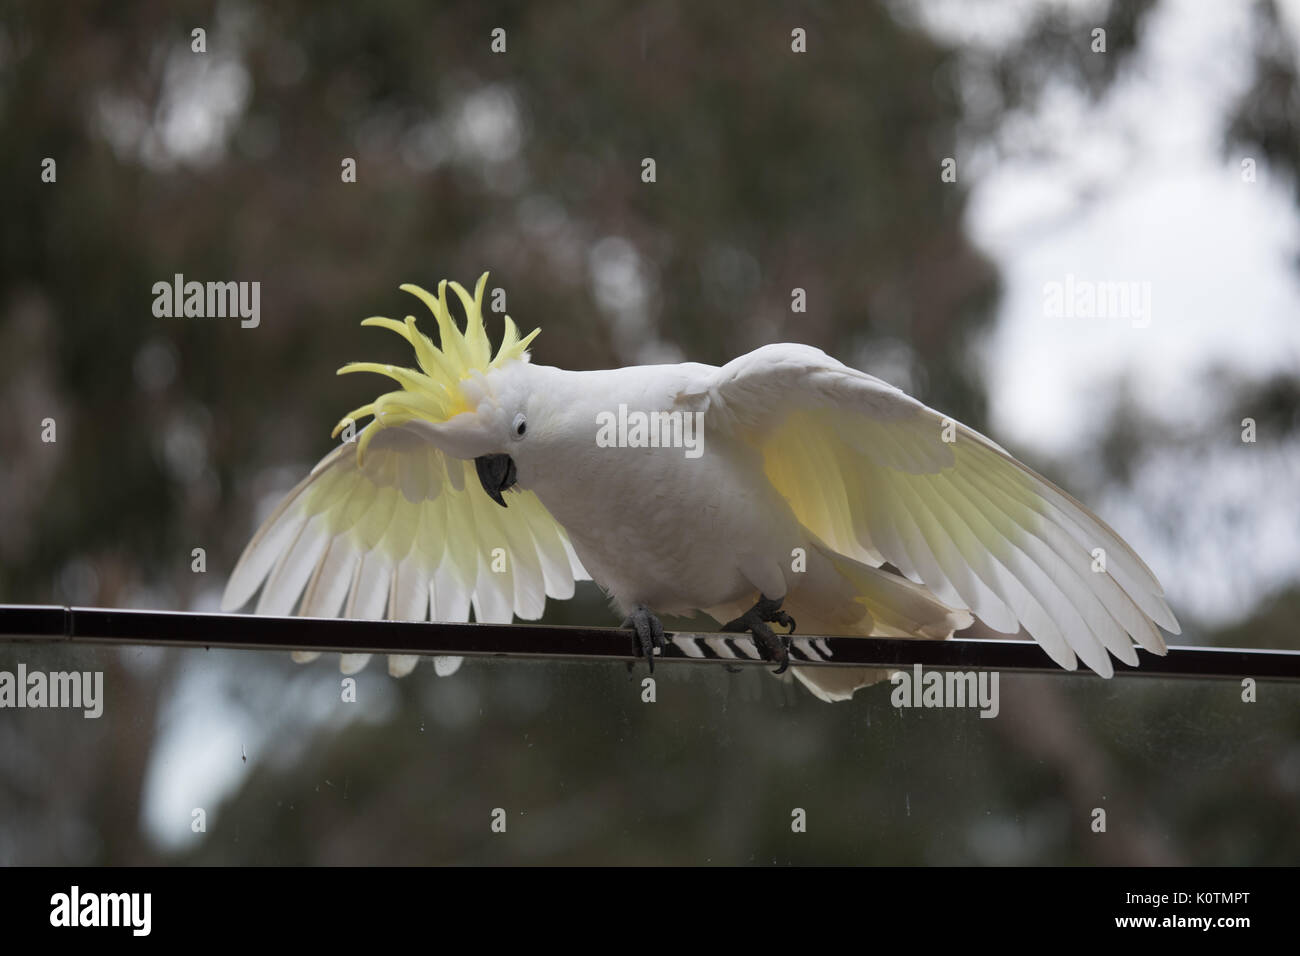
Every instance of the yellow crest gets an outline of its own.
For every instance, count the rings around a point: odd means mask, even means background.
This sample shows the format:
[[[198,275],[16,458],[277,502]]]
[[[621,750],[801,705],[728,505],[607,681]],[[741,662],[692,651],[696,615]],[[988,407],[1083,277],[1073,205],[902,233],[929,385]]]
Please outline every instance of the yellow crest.
[[[416,327],[414,316],[406,316],[404,323],[380,316],[363,319],[362,326],[381,326],[402,335],[415,350],[419,370],[378,363],[356,362],[340,368],[338,374],[362,371],[379,373],[396,380],[403,388],[383,395],[343,417],[332,433],[333,438],[350,422],[373,415],[375,428],[367,429],[358,446],[358,459],[363,455],[370,438],[379,430],[418,419],[440,423],[470,409],[461,383],[473,375],[525,357],[528,345],[540,330],[521,338],[510,316],[504,316],[505,330],[499,350],[493,358],[484,325],[482,305],[488,272],[480,276],[473,297],[457,282],[440,281],[436,298],[427,290],[408,283],[399,288],[416,296],[431,310],[439,328],[441,349]],[[449,311],[446,293],[448,285],[461,301],[466,316],[465,331],[460,330]]]

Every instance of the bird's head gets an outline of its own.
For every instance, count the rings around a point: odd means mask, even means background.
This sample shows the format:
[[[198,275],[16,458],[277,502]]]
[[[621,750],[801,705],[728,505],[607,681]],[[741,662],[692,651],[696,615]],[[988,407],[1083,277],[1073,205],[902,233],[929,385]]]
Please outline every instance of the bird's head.
[[[400,322],[384,317],[366,318],[361,324],[384,327],[403,336],[414,349],[419,369],[376,363],[350,363],[339,370],[339,374],[362,371],[384,374],[402,386],[345,415],[334,430],[334,436],[367,415],[374,420],[360,435],[357,449],[358,461],[363,461],[369,443],[382,429],[409,425],[423,432],[436,447],[452,457],[475,461],[479,478],[490,497],[505,506],[501,493],[515,483],[516,469],[511,453],[528,433],[526,406],[531,390],[527,387],[528,345],[539,330],[521,338],[510,316],[504,317],[505,328],[502,343],[493,357],[483,321],[482,304],[488,273],[482,274],[472,297],[460,283],[440,281],[436,297],[421,287],[408,284],[399,287],[420,299],[432,311],[439,328],[440,347],[417,329],[413,315]],[[459,329],[446,303],[448,286],[461,302],[466,315],[465,330]]]

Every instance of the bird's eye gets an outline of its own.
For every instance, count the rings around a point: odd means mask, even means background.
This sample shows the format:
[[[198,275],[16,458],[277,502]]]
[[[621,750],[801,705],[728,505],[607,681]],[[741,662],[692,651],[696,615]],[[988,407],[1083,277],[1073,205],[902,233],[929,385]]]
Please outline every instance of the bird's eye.
[[[515,417],[512,428],[513,435],[516,440],[521,439],[525,435],[527,427],[526,418],[521,412]]]

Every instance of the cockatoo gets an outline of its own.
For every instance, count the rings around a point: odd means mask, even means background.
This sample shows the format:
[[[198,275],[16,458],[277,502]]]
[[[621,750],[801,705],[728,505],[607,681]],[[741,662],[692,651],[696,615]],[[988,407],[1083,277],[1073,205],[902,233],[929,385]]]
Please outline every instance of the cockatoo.
[[[730,631],[750,631],[762,655],[786,668],[795,622],[803,634],[945,638],[979,620],[996,632],[1027,631],[1061,668],[1076,669],[1078,657],[1104,678],[1113,675],[1111,656],[1137,666],[1134,643],[1155,654],[1167,653],[1158,626],[1176,634],[1180,628],[1152,571],[1116,533],[1075,499],[1026,467],[995,443],[888,384],[803,344],[769,344],[718,367],[694,362],[577,372],[530,363],[527,337],[505,316],[503,340],[493,356],[482,314],[486,272],[471,295],[459,283],[439,283],[437,297],[417,286],[402,285],[434,313],[440,345],[418,330],[415,319],[366,318],[361,324],[396,331],[414,348],[418,369],[354,362],[339,371],[381,373],[401,386],[343,417],[333,433],[345,437],[275,509],[245,549],[225,589],[223,610],[239,609],[262,587],[257,613],[466,622],[540,618],[547,598],[568,599],[578,580],[593,579],[613,600],[648,658],[665,642],[658,614],[706,613]],[[842,700],[886,676],[885,669],[795,666],[793,675],[824,701]],[[410,672],[418,658],[400,655],[388,661],[395,677]],[[463,332],[448,307],[448,287],[465,309]],[[343,655],[347,674],[363,668],[370,655]],[[436,670],[450,674],[460,659],[440,658]]]

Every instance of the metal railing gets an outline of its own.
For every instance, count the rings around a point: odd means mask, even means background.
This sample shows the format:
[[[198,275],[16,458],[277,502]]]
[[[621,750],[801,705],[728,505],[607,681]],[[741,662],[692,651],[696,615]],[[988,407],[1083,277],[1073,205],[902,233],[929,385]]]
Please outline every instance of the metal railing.
[[[565,660],[642,661],[633,632],[619,628],[412,622],[129,610],[45,605],[0,605],[0,641],[21,641],[305,651],[474,656]],[[813,666],[869,666],[986,669],[1065,675],[1071,673],[1092,675],[1088,670],[1062,671],[1034,641],[974,639],[926,640],[796,635],[792,643],[791,664]],[[1139,669],[1115,661],[1116,675],[1146,677],[1225,678],[1250,677],[1263,680],[1300,680],[1300,651],[1172,646],[1165,658],[1141,651]],[[765,665],[749,636],[706,632],[668,632],[668,643],[656,661]]]

